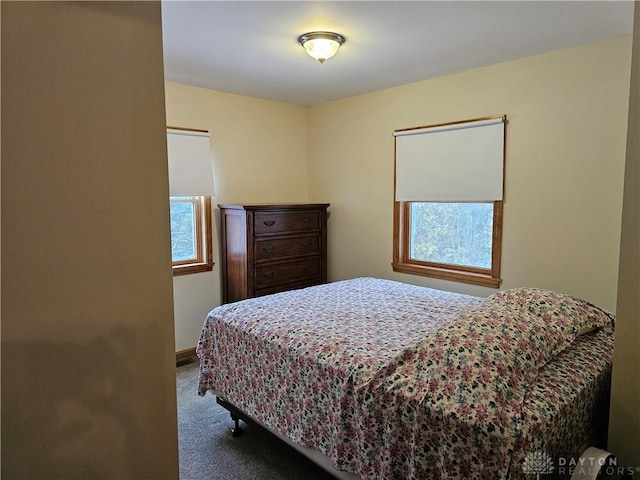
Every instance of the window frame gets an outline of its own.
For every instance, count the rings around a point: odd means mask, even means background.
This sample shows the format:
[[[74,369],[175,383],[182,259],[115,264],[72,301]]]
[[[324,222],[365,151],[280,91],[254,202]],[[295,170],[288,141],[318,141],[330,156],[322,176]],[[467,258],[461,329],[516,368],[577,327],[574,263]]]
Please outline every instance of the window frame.
[[[180,200],[180,202],[192,202],[194,206],[195,229],[196,247],[197,254],[196,258],[178,261],[172,261],[173,276],[178,276],[182,275],[212,271],[214,264],[213,259],[212,236],[212,221],[211,196],[190,195],[185,196],[178,196],[187,198],[190,200]],[[170,205],[174,200],[170,196]]]
[[[394,229],[393,246],[394,250],[392,267],[394,272],[406,273],[490,287],[498,288],[501,282],[500,272],[502,237],[503,201],[486,202],[493,203],[492,259],[490,269],[417,260],[410,257],[411,225],[411,203],[431,203],[427,202],[395,201],[394,210]],[[475,202],[463,202],[467,203],[477,203]]]

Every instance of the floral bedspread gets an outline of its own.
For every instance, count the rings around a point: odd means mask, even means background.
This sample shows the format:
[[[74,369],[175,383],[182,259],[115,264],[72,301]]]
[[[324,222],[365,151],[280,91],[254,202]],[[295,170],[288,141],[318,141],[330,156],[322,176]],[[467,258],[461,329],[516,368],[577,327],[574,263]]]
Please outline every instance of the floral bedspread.
[[[211,311],[205,322],[197,349],[200,360],[199,394],[212,390],[260,422],[299,445],[317,449],[330,457],[337,469],[357,473],[364,479],[506,478],[510,473],[519,472],[524,453],[534,448],[547,448],[546,440],[566,434],[547,419],[562,409],[562,402],[576,391],[587,392],[579,405],[592,409],[597,389],[593,377],[599,375],[611,358],[612,317],[585,301],[541,290],[523,289],[500,292],[485,299],[372,278],[360,278],[223,305]],[[573,344],[580,346],[578,360],[594,367],[582,366],[562,380],[559,399],[536,390],[545,374],[550,386],[555,378],[549,366]],[[592,343],[582,340],[596,335],[599,360],[591,360]],[[599,331],[578,338],[578,334],[584,327],[599,327]]]

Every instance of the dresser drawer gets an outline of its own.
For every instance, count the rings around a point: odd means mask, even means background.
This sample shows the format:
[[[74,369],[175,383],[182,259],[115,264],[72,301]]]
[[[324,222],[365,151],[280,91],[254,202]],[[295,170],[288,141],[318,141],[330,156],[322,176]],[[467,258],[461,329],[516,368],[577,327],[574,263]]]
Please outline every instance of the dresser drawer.
[[[277,211],[271,212],[267,211],[254,213],[254,236],[297,232],[308,230],[320,230],[320,212],[316,210],[311,211]]]
[[[320,239],[317,234],[288,238],[263,238],[254,242],[254,260],[259,261],[286,257],[320,253]]]
[[[322,284],[320,278],[313,278],[291,283],[264,288],[255,291],[255,297],[271,294],[298,289],[304,288],[312,286]]]
[[[255,268],[254,285],[255,289],[267,288],[273,286],[308,278],[315,277],[320,275],[320,257],[313,257],[292,262],[271,264],[271,265],[258,266]]]

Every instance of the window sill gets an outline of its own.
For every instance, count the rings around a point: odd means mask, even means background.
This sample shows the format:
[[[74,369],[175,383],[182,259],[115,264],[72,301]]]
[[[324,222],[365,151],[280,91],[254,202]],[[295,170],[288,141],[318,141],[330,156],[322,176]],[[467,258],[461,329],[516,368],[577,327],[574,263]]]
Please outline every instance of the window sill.
[[[401,263],[392,263],[393,272],[405,273],[430,277],[489,287],[498,288],[501,282],[501,279],[482,274],[443,268],[429,267],[417,265]]]
[[[214,263],[209,264],[192,264],[173,266],[173,277],[178,276],[197,273],[208,272],[213,270]]]

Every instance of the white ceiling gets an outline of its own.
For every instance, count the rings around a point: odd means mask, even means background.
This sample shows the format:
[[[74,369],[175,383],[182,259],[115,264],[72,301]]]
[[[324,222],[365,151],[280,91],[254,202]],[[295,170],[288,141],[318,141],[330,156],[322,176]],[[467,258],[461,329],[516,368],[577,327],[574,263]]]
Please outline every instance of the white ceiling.
[[[586,43],[633,32],[633,1],[613,1],[347,1],[318,2],[312,1],[164,1],[162,5],[165,66],[166,80],[232,93],[306,106],[418,81],[553,50]],[[347,39],[335,57],[322,64],[309,57],[297,41],[299,35],[314,30],[329,30],[342,34]]]

